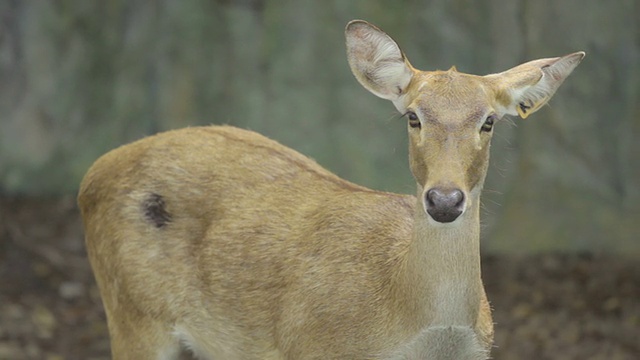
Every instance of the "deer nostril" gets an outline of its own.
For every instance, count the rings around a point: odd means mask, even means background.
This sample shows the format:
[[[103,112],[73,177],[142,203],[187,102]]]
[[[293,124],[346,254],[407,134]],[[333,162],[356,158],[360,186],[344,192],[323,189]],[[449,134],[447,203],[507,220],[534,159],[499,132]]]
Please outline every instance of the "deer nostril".
[[[426,194],[427,207],[431,207],[435,206],[435,199],[440,197],[438,191],[435,189],[430,189]]]
[[[437,188],[432,188],[425,193],[426,209],[429,215],[435,220],[439,222],[445,223],[454,221],[463,212],[465,196],[463,192],[459,189]]]
[[[448,196],[456,207],[460,207],[462,204],[464,200],[464,195],[462,191],[458,189],[454,189]]]

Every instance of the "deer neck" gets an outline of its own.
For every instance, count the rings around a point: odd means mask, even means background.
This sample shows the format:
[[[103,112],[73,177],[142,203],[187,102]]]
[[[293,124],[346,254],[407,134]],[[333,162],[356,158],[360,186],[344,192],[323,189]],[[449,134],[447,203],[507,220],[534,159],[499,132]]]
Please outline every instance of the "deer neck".
[[[449,224],[435,223],[423,210],[421,201],[416,208],[413,237],[407,256],[403,275],[404,283],[404,290],[408,292],[405,299],[410,299],[409,307],[421,326],[474,325],[477,318],[482,291],[479,242],[479,193],[470,199],[470,206],[460,218]]]

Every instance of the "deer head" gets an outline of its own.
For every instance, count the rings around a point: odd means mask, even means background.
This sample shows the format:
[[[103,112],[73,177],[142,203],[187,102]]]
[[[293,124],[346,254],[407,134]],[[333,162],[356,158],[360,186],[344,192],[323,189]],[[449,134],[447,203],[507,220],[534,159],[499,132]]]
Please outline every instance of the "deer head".
[[[368,90],[379,97],[390,100],[408,121],[410,168],[418,186],[418,194],[427,215],[438,223],[451,223],[462,217],[468,208],[479,201],[479,196],[488,168],[490,142],[495,124],[506,115],[516,115],[525,118],[547,103],[557,89],[584,57],[584,52],[578,52],[561,57],[541,59],[528,62],[501,73],[482,76],[471,75],[459,72],[453,67],[446,71],[423,71],[415,69],[394,40],[378,28],[364,21],[356,20],[349,23],[346,28],[346,41],[349,64],[357,80]]]

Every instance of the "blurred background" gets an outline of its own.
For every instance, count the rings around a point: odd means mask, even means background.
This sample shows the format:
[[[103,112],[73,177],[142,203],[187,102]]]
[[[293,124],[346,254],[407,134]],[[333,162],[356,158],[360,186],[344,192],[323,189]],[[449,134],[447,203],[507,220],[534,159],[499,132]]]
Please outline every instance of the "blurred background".
[[[346,59],[343,30],[349,19],[365,19],[381,27],[399,43],[414,66],[423,70],[447,69],[455,64],[459,71],[481,75],[499,72],[526,61],[584,50],[588,54],[547,106],[526,120],[516,118],[498,124],[492,147],[492,162],[483,197],[483,230],[484,278],[497,316],[495,359],[640,359],[640,146],[640,1],[554,0],[371,0],[367,1],[309,0],[112,0],[108,1],[62,0],[40,1],[0,0],[0,359],[101,359],[109,357],[104,316],[84,251],[81,227],[74,199],[81,178],[93,161],[110,149],[159,131],[195,125],[230,124],[258,131],[313,158],[342,177],[376,189],[406,193],[416,191],[407,163],[406,125],[390,103],[367,93],[351,75]]]

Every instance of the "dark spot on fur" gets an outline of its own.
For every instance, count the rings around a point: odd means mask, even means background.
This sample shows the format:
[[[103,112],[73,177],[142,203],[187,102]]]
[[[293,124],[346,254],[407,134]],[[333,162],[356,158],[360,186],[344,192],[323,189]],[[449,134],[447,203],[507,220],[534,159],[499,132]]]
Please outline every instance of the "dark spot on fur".
[[[166,205],[164,199],[161,195],[154,193],[150,193],[147,197],[142,204],[142,210],[146,219],[150,221],[157,228],[162,228],[166,226],[171,220],[171,216],[166,209]]]

